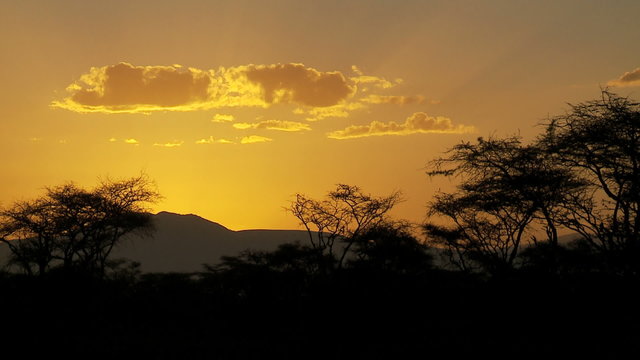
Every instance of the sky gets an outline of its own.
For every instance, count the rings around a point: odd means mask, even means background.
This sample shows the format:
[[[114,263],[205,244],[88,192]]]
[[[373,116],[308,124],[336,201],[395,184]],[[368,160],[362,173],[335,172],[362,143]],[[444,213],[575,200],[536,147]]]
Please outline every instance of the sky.
[[[298,229],[298,220],[284,210],[297,192],[320,199],[338,183],[360,186],[364,192],[382,196],[400,190],[405,200],[393,210],[393,216],[415,222],[425,221],[427,205],[435,192],[451,190],[454,182],[427,177],[425,165],[455,144],[479,137],[521,135],[527,142],[541,132],[544,120],[567,111],[569,105],[597,98],[604,86],[621,95],[640,100],[640,1],[454,1],[304,1],[134,1],[0,0],[0,207],[43,195],[43,188],[71,181],[88,188],[105,178],[128,178],[144,173],[154,180],[163,198],[152,210],[196,214],[236,230],[253,228]]]

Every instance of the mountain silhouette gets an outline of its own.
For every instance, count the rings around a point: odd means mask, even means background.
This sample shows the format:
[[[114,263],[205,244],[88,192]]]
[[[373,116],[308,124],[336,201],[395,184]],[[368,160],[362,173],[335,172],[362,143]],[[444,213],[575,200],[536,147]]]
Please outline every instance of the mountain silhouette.
[[[142,272],[192,272],[202,270],[202,264],[206,263],[210,264],[217,263],[221,256],[235,256],[241,251],[249,248],[255,250],[275,250],[279,244],[298,241],[303,242],[308,239],[307,231],[291,230],[249,230],[233,231],[219,224],[193,214],[183,215],[167,212],[161,212],[153,216],[154,230],[149,237],[141,236],[127,236],[114,251],[110,257],[115,258],[126,258],[141,263]]]
[[[125,236],[110,255],[110,259],[125,258],[141,263],[142,272],[194,272],[203,270],[202,264],[214,264],[219,262],[221,256],[236,256],[244,249],[263,250],[275,250],[279,244],[299,241],[303,243],[309,239],[306,231],[294,230],[249,230],[233,231],[219,224],[193,214],[183,215],[163,211],[152,216],[155,229],[149,236],[131,235]],[[0,243],[0,266],[5,264],[8,258],[9,252],[6,245]]]

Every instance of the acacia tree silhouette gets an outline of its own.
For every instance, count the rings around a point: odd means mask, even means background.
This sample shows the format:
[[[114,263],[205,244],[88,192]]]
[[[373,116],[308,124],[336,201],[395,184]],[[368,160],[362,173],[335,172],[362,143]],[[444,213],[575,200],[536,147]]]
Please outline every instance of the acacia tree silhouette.
[[[570,111],[565,114],[552,118],[547,124],[546,132],[540,137],[539,142],[556,163],[569,169],[584,181],[587,189],[576,194],[565,203],[563,216],[561,220],[562,225],[581,234],[588,243],[608,259],[607,263],[615,268],[609,270],[638,273],[640,269],[640,169],[640,104],[604,89],[600,99],[572,105]]]
[[[448,156],[439,158],[431,162],[430,176],[439,175],[457,177],[461,180],[455,193],[438,193],[429,206],[429,215],[445,216],[454,222],[453,229],[431,223],[425,224],[424,229],[434,243],[445,248],[451,263],[465,271],[471,271],[479,267],[492,273],[498,273],[512,269],[523,245],[538,242],[533,230],[540,223],[546,230],[546,240],[553,248],[557,247],[558,238],[557,219],[560,205],[566,202],[568,196],[582,190],[585,185],[567,169],[554,163],[543,149],[536,145],[523,145],[519,136],[500,139],[478,139],[477,143],[465,142],[455,146],[447,152]]]
[[[155,201],[160,197],[150,180],[144,175],[117,181],[107,179],[91,190],[82,189],[73,183],[47,188],[44,196],[35,200],[18,202],[8,209],[0,211],[0,234],[4,234],[1,240],[11,251],[11,263],[17,265],[28,274],[44,275],[52,266],[58,265],[65,269],[78,268],[93,274],[104,275],[107,259],[114,247],[124,235],[134,231],[139,232],[150,229],[151,220],[145,204]]]
[[[400,192],[394,192],[387,196],[377,197],[363,193],[360,187],[343,184],[338,184],[335,190],[329,192],[325,200],[314,200],[303,194],[296,194],[296,200],[286,209],[297,217],[308,233],[311,246],[330,258],[335,258],[338,268],[342,267],[345,259],[357,237],[364,231],[386,220],[388,212],[401,200]],[[336,252],[335,244],[337,240],[343,242],[345,246]]]

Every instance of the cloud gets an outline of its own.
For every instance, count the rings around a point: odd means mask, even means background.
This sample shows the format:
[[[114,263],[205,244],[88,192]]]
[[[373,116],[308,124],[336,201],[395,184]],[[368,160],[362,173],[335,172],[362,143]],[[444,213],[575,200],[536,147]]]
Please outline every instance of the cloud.
[[[234,144],[234,142],[223,138],[217,139],[212,136],[208,137],[210,138],[204,138],[196,141],[195,143],[198,144]]]
[[[322,120],[326,118],[344,118],[348,117],[351,111],[362,109],[366,107],[364,104],[357,102],[350,102],[348,103],[344,103],[328,107],[305,108],[298,108],[294,110],[294,114],[306,114],[307,116],[304,120],[311,121],[317,121]]]
[[[128,138],[130,139],[125,139],[124,142],[128,144],[136,145],[140,145],[139,144],[138,140],[137,140],[133,138]]]
[[[155,143],[153,144],[154,146],[170,148],[179,147],[185,142],[183,141],[172,141],[174,142],[162,143]]]
[[[626,72],[617,79],[609,81],[606,85],[613,86],[623,87],[636,86],[640,86],[640,68],[637,68],[632,71]]]
[[[215,114],[211,120],[213,122],[231,122],[235,119],[233,115],[223,114]]]
[[[306,124],[298,122],[279,120],[265,120],[257,123],[237,123],[233,125],[234,128],[239,129],[258,129],[277,130],[281,131],[294,132],[308,130],[312,129]]]
[[[208,89],[212,81],[210,73],[202,70],[172,66],[136,66],[126,63],[92,68],[77,81],[66,88],[70,95],[62,101],[53,101],[52,106],[79,112],[105,112],[109,113],[126,112],[147,112],[159,110],[190,110],[208,100]]]
[[[383,78],[369,75],[364,75],[360,72],[359,76],[351,77],[350,80],[359,85],[363,85],[367,86],[367,89],[371,86],[382,89],[386,89],[391,88],[398,84],[402,82],[402,80],[398,79],[394,82],[389,81]]]
[[[269,142],[273,140],[273,139],[261,136],[253,135],[249,135],[251,136],[243,137],[240,142],[242,144],[249,144],[256,143]]]
[[[402,83],[403,79],[397,79],[393,82],[388,80],[381,77],[374,76],[370,75],[365,75],[363,71],[355,65],[352,65],[351,68],[352,72],[357,75],[349,78],[349,80],[358,86],[360,91],[367,92],[372,88],[385,89],[392,88],[398,84]]]
[[[391,81],[381,77],[366,74],[356,66],[352,66],[348,76],[339,71],[322,71],[297,63],[262,65],[246,65],[203,70],[174,64],[170,66],[138,66],[123,62],[118,64],[92,68],[67,87],[67,96],[61,100],[54,101],[50,106],[82,113],[98,112],[103,113],[150,113],[156,111],[195,111],[239,107],[250,107],[267,108],[275,104],[294,104],[299,106],[293,112],[298,115],[303,115],[307,121],[316,121],[328,118],[346,118],[354,111],[376,104],[393,104],[397,105],[422,104],[428,101],[422,96],[380,95],[379,92],[402,83],[401,78]],[[259,123],[256,128],[267,128],[286,131],[298,131],[306,128],[299,125],[267,124]],[[212,117],[211,122],[231,122],[235,120],[233,114],[217,113]],[[253,128],[254,124],[244,124],[245,128]]]
[[[388,104],[401,105],[418,104],[422,104],[426,102],[426,98],[420,95],[416,96],[393,96],[375,95],[373,94],[360,100],[363,102],[374,104]]]
[[[269,103],[286,103],[293,102],[308,106],[321,107],[336,105],[351,95],[355,90],[341,73],[337,71],[329,72],[321,72],[312,68],[306,67],[302,64],[292,63],[288,64],[264,65],[252,65],[247,67],[246,74],[249,81],[259,84],[263,90],[264,102]]]
[[[474,126],[456,125],[452,124],[451,119],[442,116],[432,117],[422,112],[418,112],[407,118],[404,123],[400,124],[393,122],[386,123],[374,121],[368,125],[356,126],[350,126],[342,130],[338,130],[327,134],[328,138],[339,139],[348,139],[372,136],[395,135],[407,135],[419,133],[467,133],[475,131]]]
[[[192,111],[228,107],[266,107],[278,103],[292,103],[313,107],[324,107],[337,105],[351,97],[356,90],[355,82],[347,78],[339,71],[323,72],[304,65],[295,63],[268,65],[251,65],[205,70],[183,67],[178,65],[166,66],[137,66],[123,62],[119,64],[93,68],[66,88],[68,95],[65,99],[52,102],[51,106],[82,113],[96,112],[107,113],[149,113],[155,111]],[[226,121],[228,115],[217,114],[212,121]]]
[[[112,143],[116,142],[117,140],[118,139],[111,137],[113,138],[109,138],[108,141]]]

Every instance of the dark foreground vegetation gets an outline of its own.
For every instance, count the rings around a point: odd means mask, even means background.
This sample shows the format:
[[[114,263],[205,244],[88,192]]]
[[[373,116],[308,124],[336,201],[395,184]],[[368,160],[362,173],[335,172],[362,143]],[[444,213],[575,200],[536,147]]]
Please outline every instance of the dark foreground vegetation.
[[[246,268],[219,274],[209,273],[198,279],[182,274],[146,274],[137,279],[94,280],[53,276],[43,279],[6,276],[0,281],[4,349],[23,353],[48,355],[55,353],[92,358],[140,357],[157,359],[180,358],[261,359],[272,357],[290,359],[412,358],[418,353],[420,358],[457,358],[487,355],[520,359],[557,355],[572,357],[636,359],[640,352],[637,280],[593,274],[559,278],[522,272],[507,279],[483,280],[469,275],[433,270],[411,275],[383,271],[343,270],[328,276],[309,276],[293,270],[280,272]]]
[[[459,177],[456,192],[438,194],[429,205],[431,222],[417,226],[388,218],[388,213],[401,199],[399,192],[380,197],[363,193],[357,186],[339,185],[320,201],[299,193],[288,209],[308,231],[308,242],[283,245],[271,252],[246,251],[204,267],[201,273],[140,274],[136,264],[109,258],[110,251],[124,234],[148,229],[148,214],[143,205],[159,197],[145,177],[121,181],[107,181],[90,192],[71,185],[49,189],[43,198],[1,210],[0,236],[13,253],[9,270],[0,274],[1,339],[6,349],[32,354],[113,358],[117,357],[239,359],[476,358],[482,356],[517,359],[546,357],[624,359],[640,357],[640,110],[638,104],[604,91],[601,99],[573,106],[568,113],[550,120],[544,133],[532,144],[523,144],[520,138],[486,139],[460,144],[432,163],[428,174]],[[573,232],[572,241],[564,241],[559,233]]]

